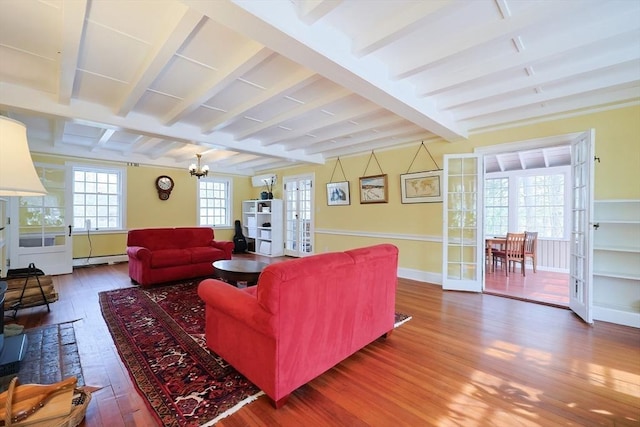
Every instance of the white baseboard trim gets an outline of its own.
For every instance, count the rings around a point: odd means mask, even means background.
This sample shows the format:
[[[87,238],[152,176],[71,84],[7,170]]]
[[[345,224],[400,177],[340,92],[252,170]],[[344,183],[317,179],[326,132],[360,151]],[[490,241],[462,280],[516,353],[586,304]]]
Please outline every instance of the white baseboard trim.
[[[404,268],[398,268],[398,277],[417,281],[430,283],[433,284],[442,285],[442,275],[439,273],[427,272],[419,270]]]
[[[640,313],[631,312],[607,307],[597,306],[593,306],[593,319],[637,328],[640,328]]]
[[[80,267],[92,265],[111,264],[128,261],[128,255],[112,255],[108,256],[85,258],[77,258],[73,260],[73,267]]]

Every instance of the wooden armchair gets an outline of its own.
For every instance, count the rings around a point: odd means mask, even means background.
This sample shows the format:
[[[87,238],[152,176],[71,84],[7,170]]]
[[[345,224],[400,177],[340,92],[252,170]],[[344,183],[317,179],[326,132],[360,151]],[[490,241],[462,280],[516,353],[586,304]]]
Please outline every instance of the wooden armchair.
[[[503,265],[506,265],[506,276],[508,277],[510,268],[514,268],[515,272],[515,263],[520,263],[522,274],[525,275],[524,251],[525,233],[507,233],[506,243],[503,250],[500,250],[493,252],[493,257],[494,263],[499,259],[503,261]]]
[[[538,232],[529,232],[525,231],[524,254],[524,260],[526,261],[527,258],[531,258],[533,266],[534,273],[536,273],[537,263],[537,256],[536,258],[537,250],[537,240]],[[524,263],[523,268],[524,270]]]

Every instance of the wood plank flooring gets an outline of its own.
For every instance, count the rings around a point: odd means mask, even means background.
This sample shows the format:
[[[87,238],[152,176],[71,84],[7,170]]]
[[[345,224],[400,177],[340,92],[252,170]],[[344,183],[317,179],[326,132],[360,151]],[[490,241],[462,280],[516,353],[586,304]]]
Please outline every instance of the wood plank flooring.
[[[489,271],[485,272],[485,293],[504,296],[529,301],[534,301],[546,304],[567,307],[569,306],[569,274],[565,273],[551,272],[538,269],[535,274],[529,266],[524,277],[518,268],[507,277],[504,270],[498,268],[494,271]]]
[[[640,330],[599,322],[591,326],[584,324],[568,310],[482,294],[443,292],[439,286],[399,279],[396,310],[411,314],[413,319],[399,328],[386,340],[378,340],[293,393],[286,406],[276,411],[264,396],[219,423],[221,427],[248,426],[591,426],[597,425],[640,426]],[[103,387],[94,394],[83,427],[155,426],[154,419],[133,386],[116,350],[99,310],[98,291],[131,286],[126,263],[76,269],[73,274],[53,278],[60,297],[49,313],[42,307],[19,311],[17,321],[26,328],[74,320],[84,375],[88,384]]]

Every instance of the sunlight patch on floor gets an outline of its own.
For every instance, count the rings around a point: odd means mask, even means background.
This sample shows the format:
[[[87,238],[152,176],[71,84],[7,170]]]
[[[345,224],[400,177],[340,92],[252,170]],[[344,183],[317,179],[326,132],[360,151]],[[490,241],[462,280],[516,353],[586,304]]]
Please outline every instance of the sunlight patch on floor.
[[[538,416],[535,412],[536,404],[540,402],[541,390],[517,383],[507,382],[496,376],[480,371],[474,371],[467,385],[456,395],[448,406],[449,413],[438,422],[439,427],[451,424],[469,426],[500,425],[539,426]],[[497,400],[511,402],[511,411],[499,410],[491,402]],[[499,353],[507,353],[500,350],[494,350]]]

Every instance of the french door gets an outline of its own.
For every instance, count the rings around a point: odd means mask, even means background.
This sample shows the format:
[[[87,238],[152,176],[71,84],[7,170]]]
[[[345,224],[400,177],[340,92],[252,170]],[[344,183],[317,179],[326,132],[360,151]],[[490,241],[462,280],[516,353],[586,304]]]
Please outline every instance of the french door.
[[[483,292],[483,281],[484,251],[482,227],[483,197],[483,165],[482,156],[477,154],[444,155],[443,188],[443,289],[478,292]]]
[[[53,275],[72,273],[72,246],[70,234],[70,214],[66,207],[66,201],[68,197],[65,182],[65,166],[59,165],[51,165],[35,164],[35,168],[47,192],[46,196],[28,197],[12,197],[10,201],[10,251],[9,256],[11,269],[27,267],[31,262],[46,273]]]
[[[313,253],[313,238],[314,234],[313,205],[314,196],[313,189],[313,175],[284,177],[285,227],[285,255],[299,257]]]
[[[593,323],[592,312],[592,283],[593,231],[591,220],[593,216],[593,185],[594,139],[593,130],[582,134],[571,142],[571,156],[572,210],[570,250],[570,294],[569,305],[571,309],[587,323]]]

